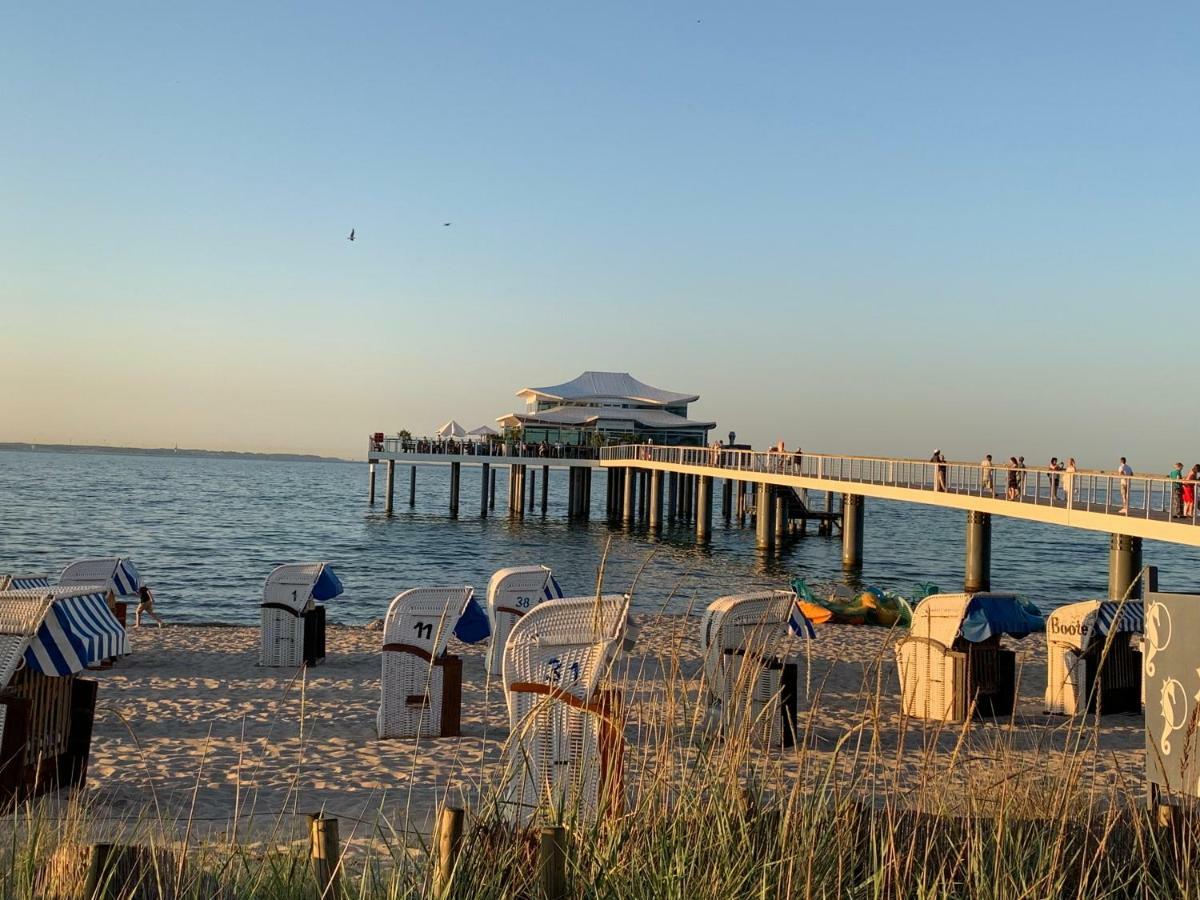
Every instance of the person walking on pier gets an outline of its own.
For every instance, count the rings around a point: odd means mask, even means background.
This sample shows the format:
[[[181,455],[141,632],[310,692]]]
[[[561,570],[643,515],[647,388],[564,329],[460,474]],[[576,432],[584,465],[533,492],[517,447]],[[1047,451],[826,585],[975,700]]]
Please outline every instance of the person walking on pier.
[[[1069,459],[1065,469],[1065,474],[1063,479],[1065,496],[1068,507],[1072,506],[1075,500],[1074,477],[1076,470],[1076,463],[1073,457]]]
[[[1018,497],[1023,498],[1025,494],[1027,472],[1025,468],[1025,461],[1023,456],[1018,456]]]
[[[1194,517],[1195,505],[1195,494],[1197,481],[1200,481],[1200,464],[1195,464],[1184,478],[1182,486],[1182,511],[1184,517],[1189,518]]]
[[[991,496],[995,497],[993,478],[993,458],[991,453],[986,454],[981,463],[981,491]]]
[[[1183,474],[1182,469],[1184,465],[1180,462],[1176,462],[1167,477],[1173,481],[1171,488],[1172,495],[1170,516],[1173,518],[1180,518],[1183,514]]]
[[[940,449],[935,449],[929,462],[934,463],[935,479],[934,490],[944,492],[947,490],[946,481],[946,462],[945,458],[941,453]]]
[[[1017,457],[1011,457],[1008,466],[1007,480],[1006,499],[1012,501],[1019,499],[1020,481],[1020,470]]]
[[[1051,505],[1059,499],[1059,484],[1060,478],[1059,473],[1059,464],[1057,456],[1051,456],[1049,463],[1049,490]]]
[[[1120,457],[1120,465],[1117,473],[1120,477],[1119,487],[1122,504],[1120,514],[1128,515],[1129,511],[1130,495],[1130,477],[1134,474],[1125,457]]]

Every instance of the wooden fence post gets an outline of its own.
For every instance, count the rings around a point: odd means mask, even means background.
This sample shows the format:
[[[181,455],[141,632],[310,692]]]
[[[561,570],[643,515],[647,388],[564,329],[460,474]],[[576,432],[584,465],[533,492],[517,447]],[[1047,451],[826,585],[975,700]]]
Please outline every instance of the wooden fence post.
[[[340,897],[340,852],[338,822],[337,818],[329,818],[320,813],[309,814],[311,850],[311,855],[320,899]]]
[[[463,836],[464,811],[460,808],[444,807],[439,812],[436,838],[437,856],[434,874],[433,892],[436,898],[443,898],[449,894]]]
[[[565,828],[561,826],[547,826],[542,828],[541,834],[538,863],[538,874],[542,900],[566,900],[567,895],[566,878],[566,841]]]

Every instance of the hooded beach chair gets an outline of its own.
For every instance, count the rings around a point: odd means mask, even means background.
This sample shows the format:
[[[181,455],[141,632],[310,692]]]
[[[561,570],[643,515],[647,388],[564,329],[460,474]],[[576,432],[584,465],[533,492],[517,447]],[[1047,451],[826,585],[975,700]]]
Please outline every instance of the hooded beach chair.
[[[0,575],[0,591],[23,590],[37,588],[46,588],[50,586],[48,577],[41,575]]]
[[[1010,715],[1015,705],[1015,652],[1003,648],[999,641],[1004,634],[1017,638],[1045,630],[1045,622],[1035,607],[1011,594],[986,593],[935,595],[925,598],[915,610],[909,635],[895,644],[902,694],[902,708],[906,716],[944,722],[963,721],[973,705],[977,717]]]
[[[616,690],[600,690],[601,681],[627,645],[629,597],[624,595],[545,600],[516,621],[505,645],[503,672],[510,726],[507,754],[507,782],[501,808],[507,817],[523,824],[540,813],[554,821],[592,821],[602,810],[619,811],[623,805],[623,735],[621,694]]]
[[[474,595],[471,586],[411,589],[396,596],[390,604],[384,624],[381,683],[381,704],[376,718],[379,738],[453,737],[460,733],[462,677],[462,657],[446,654],[450,634]]]
[[[492,633],[486,656],[487,673],[496,678],[502,674],[504,648],[511,629],[518,619],[544,600],[562,598],[562,592],[550,568],[539,565],[507,568],[496,571],[489,581],[487,596],[487,612]]]
[[[140,575],[132,560],[126,557],[102,557],[77,560],[69,564],[59,576],[58,585],[68,587],[101,586],[106,590],[111,590],[115,597],[113,613],[123,625],[127,623],[127,603],[136,601],[141,584]]]
[[[796,659],[800,637],[812,638],[812,627],[799,608],[797,595],[791,591],[774,590],[719,598],[709,605],[701,621],[704,675],[711,702],[718,713],[723,734],[745,733],[756,746],[785,747],[794,744],[798,686]]]
[[[291,667],[320,664],[325,658],[325,607],[319,604],[343,594],[343,585],[328,563],[283,564],[272,571],[265,583],[260,609],[261,627],[260,665],[268,667]]]
[[[0,806],[58,788],[81,785],[86,779],[98,683],[76,677],[84,670],[124,651],[124,630],[109,611],[106,600],[107,589],[54,587],[0,592]]]
[[[1142,674],[1140,653],[1135,645],[1144,631],[1144,609],[1141,601],[1088,600],[1067,605],[1053,611],[1046,619],[1047,661],[1048,668],[1045,700],[1047,712],[1069,715],[1084,711],[1095,712],[1098,699],[1101,713],[1140,712],[1142,703]]]

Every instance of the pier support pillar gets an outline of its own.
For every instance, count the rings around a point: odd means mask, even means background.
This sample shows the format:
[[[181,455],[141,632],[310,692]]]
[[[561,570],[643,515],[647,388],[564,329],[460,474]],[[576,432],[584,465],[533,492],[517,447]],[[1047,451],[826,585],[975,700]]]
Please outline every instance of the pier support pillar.
[[[648,519],[649,505],[648,495],[649,479],[649,470],[643,470],[639,473],[638,496],[638,518],[640,522],[646,522]]]
[[[372,460],[369,464],[369,505],[374,505],[375,501],[376,469],[376,463]]]
[[[968,511],[967,516],[964,591],[969,593],[990,591],[991,537],[992,524],[990,514],[976,511]]]
[[[760,550],[770,550],[774,545],[775,532],[773,524],[774,502],[770,486],[758,483],[755,487],[756,503],[756,548]]]
[[[481,468],[481,480],[480,511],[481,517],[486,517],[488,513],[489,503],[489,482],[491,479],[490,464],[484,463]]]
[[[395,460],[387,460],[386,481],[385,514],[389,516],[393,514],[394,487],[395,477]]]
[[[583,469],[582,481],[583,487],[583,503],[582,514],[585,521],[590,520],[590,514],[592,494],[592,468],[588,467]]]
[[[679,486],[679,473],[675,472],[669,472],[667,482],[667,522],[674,522],[677,517]]]
[[[844,494],[842,503],[843,541],[842,560],[843,568],[848,571],[859,571],[862,566],[865,499],[862,495]]]
[[[489,475],[488,482],[488,490],[489,498],[488,505],[490,509],[494,510],[495,506],[496,484],[496,477],[497,473],[495,469],[492,469]],[[488,468],[486,465],[484,469]]]
[[[698,476],[697,480],[696,505],[696,539],[698,543],[707,543],[711,538],[713,486],[711,476]]]
[[[529,484],[528,487],[528,507],[530,512],[534,511],[536,496],[537,474],[537,469],[531,469],[528,473]]]
[[[722,486],[722,518],[727,524],[731,519],[732,511],[733,481],[728,478],[724,478]]]
[[[632,524],[634,516],[634,484],[637,473],[631,468],[627,467],[622,470],[623,476],[622,492],[623,498],[621,519],[623,524],[627,525]]]
[[[548,509],[548,489],[550,469],[548,465],[543,465],[542,470],[541,508],[542,516],[547,515]]]
[[[776,543],[781,544],[787,534],[788,528],[788,506],[785,487],[778,487],[774,492],[775,496],[774,521]]]
[[[649,526],[651,531],[657,533],[661,531],[663,514],[663,471],[655,469],[650,474]]]
[[[695,476],[685,474],[681,476],[681,517],[686,524],[690,524],[692,520],[694,505],[695,493],[694,480]]]
[[[744,526],[747,512],[747,482],[738,480],[736,490],[736,512],[739,526]]]
[[[461,466],[461,462],[452,462],[450,476],[450,514],[452,518],[457,518],[459,509]]]
[[[417,466],[413,465],[410,468],[410,480],[409,503],[409,507],[415,507],[416,479],[417,471]]]
[[[1124,598],[1128,594],[1128,598],[1141,598],[1140,574],[1142,567],[1142,538],[1112,533],[1110,540],[1108,590],[1108,598],[1113,599]],[[1130,584],[1134,585],[1131,591]]]

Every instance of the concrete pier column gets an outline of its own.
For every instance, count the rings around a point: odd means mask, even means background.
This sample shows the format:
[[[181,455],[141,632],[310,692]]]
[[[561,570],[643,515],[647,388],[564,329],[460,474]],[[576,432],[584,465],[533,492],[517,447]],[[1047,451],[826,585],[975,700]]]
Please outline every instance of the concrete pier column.
[[[712,477],[703,475],[697,477],[696,508],[696,541],[704,544],[710,540],[712,525],[712,508],[713,490]]]
[[[1141,586],[1139,578],[1142,567],[1142,538],[1112,533],[1110,540],[1108,589],[1109,599],[1125,598],[1127,590],[1129,598],[1141,598]],[[1128,591],[1131,584],[1135,584],[1132,591]]]
[[[639,474],[638,497],[638,515],[639,521],[644,522],[648,521],[649,507],[649,470],[642,470]]]
[[[736,503],[739,526],[744,525],[747,512],[747,483],[744,481],[737,481],[737,498]]]
[[[450,514],[452,518],[457,518],[459,509],[461,466],[461,462],[452,462],[450,476]]]
[[[862,566],[865,499],[862,495],[843,494],[842,514],[843,541],[842,560],[843,568],[848,571],[858,571]]]
[[[833,532],[833,515],[835,511],[835,497],[834,493],[830,491],[826,491],[825,496],[825,510],[826,516],[819,526],[818,533],[822,533],[826,535],[832,536]]]
[[[535,467],[528,470],[528,508],[531,513],[535,508],[537,480],[537,471]]]
[[[376,469],[376,463],[372,460],[369,464],[369,505],[374,505],[375,501]]]
[[[489,500],[488,502],[489,508],[494,510],[495,506],[496,484],[496,477],[497,473],[495,469],[491,469],[488,480],[489,484],[488,488],[489,496]]]
[[[725,522],[730,522],[732,511],[733,480],[725,478],[722,485],[722,517]]]
[[[964,591],[969,593],[990,591],[991,539],[991,514],[975,511],[967,511]]]
[[[413,464],[410,468],[410,478],[409,507],[415,507],[416,481],[417,467]]]
[[[395,475],[395,460],[387,460],[386,481],[385,514],[390,516],[393,512],[394,489]]]
[[[667,522],[674,522],[677,516],[679,489],[679,473],[675,472],[669,472],[667,482]]]
[[[510,514],[516,513],[520,507],[520,498],[523,496],[520,475],[520,466],[516,464],[511,464],[509,468],[508,499],[508,510]]]
[[[524,495],[527,472],[527,466],[523,464],[517,467],[518,483],[514,498],[515,504],[515,511],[520,517],[524,518]]]
[[[788,489],[784,487],[778,487],[775,491],[775,507],[774,511],[775,519],[774,523],[776,543],[781,544],[787,534],[788,528],[788,507],[787,498],[785,493]]]
[[[690,524],[693,520],[695,505],[695,484],[696,476],[688,474],[683,476],[684,481],[683,494],[683,516],[684,522]]]
[[[656,533],[661,531],[663,512],[663,484],[662,471],[656,469],[651,471],[649,510],[649,527],[651,531]]]
[[[756,548],[760,550],[769,550],[774,546],[775,534],[773,524],[774,505],[771,487],[758,483],[755,487],[756,503]]]
[[[548,465],[543,465],[542,470],[541,508],[542,515],[546,515],[548,511],[548,489],[550,469]]]
[[[589,467],[584,469],[584,500],[583,515],[585,520],[590,520],[590,514],[592,498],[592,479],[593,469]]]
[[[636,473],[633,469],[627,467],[623,469],[623,479],[622,492],[623,496],[622,513],[621,517],[622,523],[627,525],[632,524],[634,516],[634,485]]]
[[[489,503],[489,483],[491,480],[491,466],[487,463],[483,463],[481,469],[481,478],[480,513],[481,517],[486,517],[488,513]]]

